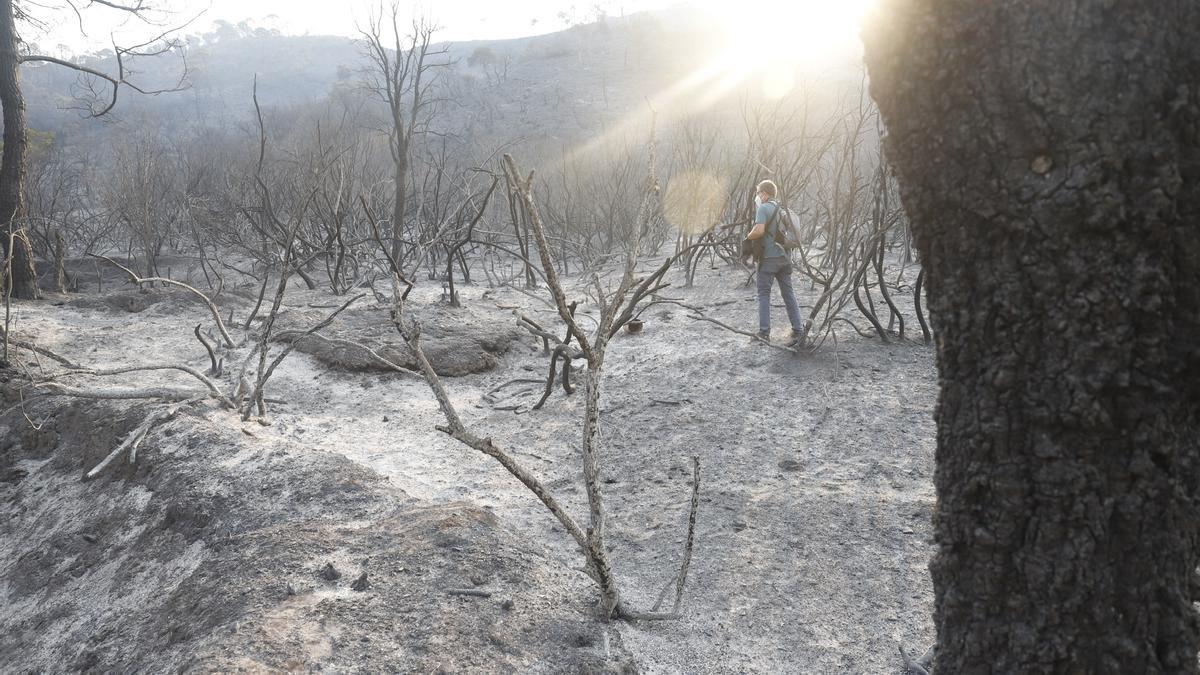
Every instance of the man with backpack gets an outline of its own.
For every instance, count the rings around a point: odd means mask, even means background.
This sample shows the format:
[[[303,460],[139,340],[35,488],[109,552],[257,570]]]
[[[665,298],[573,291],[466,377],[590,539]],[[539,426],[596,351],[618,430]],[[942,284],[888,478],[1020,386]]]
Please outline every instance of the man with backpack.
[[[792,267],[790,257],[783,246],[784,238],[780,232],[783,212],[777,200],[778,188],[772,180],[763,180],[757,187],[756,205],[758,204],[753,227],[746,238],[752,242],[761,240],[761,255],[757,260],[757,292],[759,323],[758,338],[770,340],[770,301],[772,282],[777,280],[792,330],[789,344],[797,344],[803,338],[803,324],[791,284]]]

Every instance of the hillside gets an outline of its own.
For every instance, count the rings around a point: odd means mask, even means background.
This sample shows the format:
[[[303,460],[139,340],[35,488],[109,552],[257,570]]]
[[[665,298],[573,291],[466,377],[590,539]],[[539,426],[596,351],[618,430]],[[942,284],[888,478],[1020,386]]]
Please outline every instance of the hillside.
[[[668,119],[707,111],[736,116],[745,102],[763,98],[756,82],[748,81],[732,87],[721,84],[721,73],[695,77],[720,44],[719,32],[711,25],[683,21],[658,13],[640,13],[533,37],[436,45],[449,65],[439,71],[441,104],[435,127],[489,145],[507,144],[533,138],[553,144],[593,140],[608,132],[635,134],[643,138],[650,108]],[[251,93],[257,77],[259,100],[265,108],[300,106],[363,87],[369,65],[362,41],[330,36],[283,36],[264,33],[188,39],[188,89],[146,98],[126,90],[109,120],[152,119],[167,133],[181,133],[184,129],[250,123],[253,111]],[[82,93],[75,73],[56,65],[28,64],[22,68],[30,127],[55,133],[70,143],[87,144],[103,135],[104,124],[82,117],[74,97]],[[795,74],[809,102],[826,102],[859,85],[860,68],[849,62],[843,66]],[[181,71],[179,58],[170,55],[132,61],[140,82],[153,86],[171,86]],[[85,64],[106,71],[113,70],[113,58],[90,58]],[[631,130],[621,126],[635,115],[642,123]]]

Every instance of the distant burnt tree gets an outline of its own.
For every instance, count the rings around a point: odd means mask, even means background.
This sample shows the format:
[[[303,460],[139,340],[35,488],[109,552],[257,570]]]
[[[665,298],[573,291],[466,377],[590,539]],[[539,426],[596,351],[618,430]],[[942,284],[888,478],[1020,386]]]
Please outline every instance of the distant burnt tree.
[[[2,246],[6,271],[4,281],[16,298],[35,299],[38,294],[32,251],[22,214],[22,193],[27,151],[25,105],[20,83],[19,65],[28,62],[50,63],[78,71],[85,94],[80,103],[84,112],[94,117],[104,115],[115,106],[121,87],[127,87],[147,95],[181,88],[186,74],[186,64],[177,83],[171,88],[148,89],[128,79],[127,60],[142,56],[154,56],[178,49],[178,43],[162,39],[170,30],[147,42],[129,47],[115,47],[115,72],[105,72],[51,56],[23,53],[17,29],[18,22],[31,20],[25,5],[9,0],[0,0],[0,104],[3,108],[4,135],[2,157],[0,161],[0,226],[4,233]],[[94,3],[105,8],[126,13],[144,21],[155,21],[154,7],[143,0],[138,0],[130,5],[107,1]],[[62,4],[83,20],[75,3],[65,0]],[[55,8],[38,4],[43,10]]]

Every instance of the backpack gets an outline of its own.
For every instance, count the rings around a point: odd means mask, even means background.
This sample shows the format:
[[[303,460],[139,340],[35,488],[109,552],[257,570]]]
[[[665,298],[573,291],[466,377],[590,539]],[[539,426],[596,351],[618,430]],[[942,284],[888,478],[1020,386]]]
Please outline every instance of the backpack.
[[[776,212],[772,220],[779,220],[775,232],[774,241],[788,253],[801,246],[801,239],[796,220],[790,211],[776,203]]]
[[[760,263],[763,257],[765,246],[764,242],[765,236],[754,239],[744,238],[741,243],[740,254],[740,258],[744,260],[752,258],[755,263]],[[781,209],[777,203],[775,203],[776,207],[772,215],[765,224],[765,228],[770,229],[771,226],[780,220]],[[775,241],[782,246],[779,236],[779,227],[777,226],[775,232]]]

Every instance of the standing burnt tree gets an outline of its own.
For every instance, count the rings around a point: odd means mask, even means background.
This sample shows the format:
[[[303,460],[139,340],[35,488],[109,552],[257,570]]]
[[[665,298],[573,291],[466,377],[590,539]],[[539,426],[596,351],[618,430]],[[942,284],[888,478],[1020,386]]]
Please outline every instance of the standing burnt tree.
[[[169,88],[148,89],[129,80],[128,62],[136,57],[155,56],[178,49],[180,43],[165,38],[174,28],[168,29],[146,42],[132,46],[114,46],[114,69],[106,72],[51,56],[21,53],[21,42],[17,29],[18,21],[30,22],[33,18],[26,12],[27,6],[49,11],[70,9],[82,26],[84,19],[80,11],[94,4],[106,9],[122,12],[156,26],[155,7],[146,0],[133,0],[130,4],[97,0],[84,5],[74,0],[63,0],[58,5],[0,0],[0,105],[3,109],[3,147],[0,159],[0,227],[3,233],[3,282],[16,298],[33,299],[39,296],[32,252],[22,213],[22,187],[25,171],[27,148],[24,98],[20,87],[19,64],[32,62],[49,63],[77,71],[89,98],[79,101],[86,113],[96,117],[106,114],[115,106],[121,88],[126,87],[144,94],[154,94],[181,89],[187,72],[185,63],[179,81]]]
[[[884,2],[866,33],[871,89],[888,126],[887,146],[927,274],[942,390],[938,408],[936,554],[932,562],[938,672],[1197,672],[1198,623],[1195,607],[1200,509],[1200,48],[1195,41],[1200,5],[1191,0],[1008,2],[969,0],[892,0]]]
[[[32,252],[27,232],[20,221],[26,148],[25,107],[19,83],[19,41],[15,28],[15,11],[12,0],[0,0],[0,104],[3,108],[3,149],[0,161],[0,226],[3,236],[2,250],[4,268],[0,273],[3,287],[14,296],[23,299],[32,299],[38,296]]]
[[[399,264],[406,260],[405,219],[407,208],[408,183],[415,137],[427,130],[436,100],[432,91],[436,78],[437,69],[447,66],[447,47],[430,45],[436,26],[422,19],[415,19],[407,36],[401,30],[399,20],[400,7],[393,1],[387,10],[372,16],[367,30],[362,31],[370,63],[367,86],[387,107],[387,134],[393,167],[394,193],[391,224],[392,228],[391,255]],[[417,248],[413,242],[407,242],[409,250]]]

